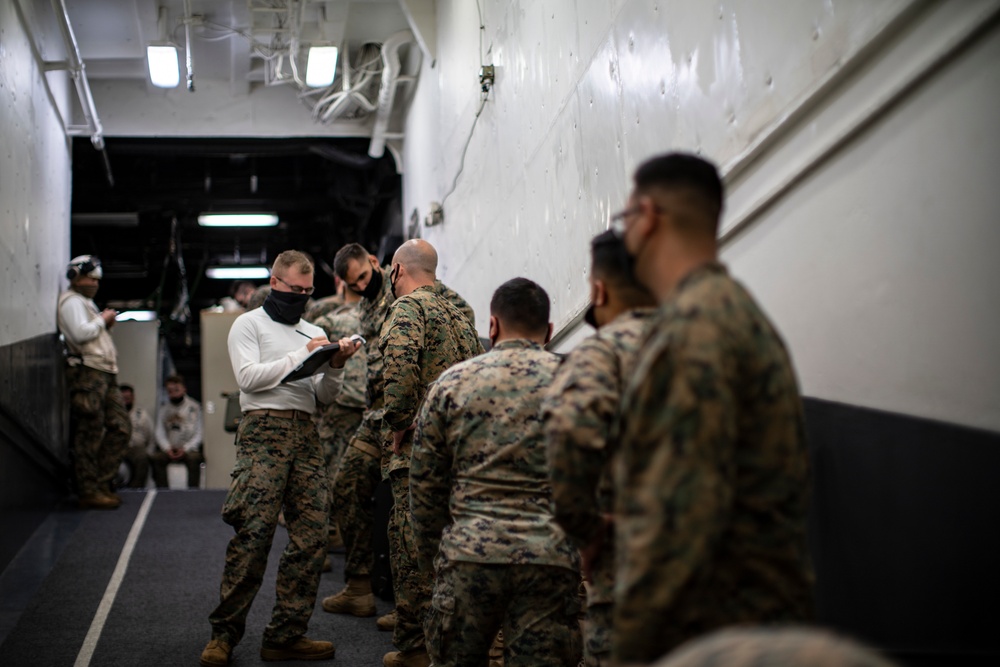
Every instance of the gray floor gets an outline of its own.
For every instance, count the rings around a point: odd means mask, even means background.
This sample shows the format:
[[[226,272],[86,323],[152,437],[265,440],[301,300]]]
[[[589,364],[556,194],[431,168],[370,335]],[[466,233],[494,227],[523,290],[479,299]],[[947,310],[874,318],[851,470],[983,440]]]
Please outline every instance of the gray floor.
[[[194,664],[210,635],[207,616],[217,602],[225,549],[233,531],[219,517],[224,491],[161,491],[156,494],[118,590],[92,654],[90,665],[138,666],[149,667]],[[125,505],[113,512],[66,510],[53,512],[0,576],[0,664],[9,667],[36,665],[55,667],[75,665],[147,491],[124,492]],[[324,574],[308,636],[333,641],[338,649],[333,663],[345,665],[380,665],[383,653],[392,650],[390,633],[376,631],[374,620],[327,614],[319,607],[319,600],[342,587],[343,554],[333,553],[333,572]],[[248,618],[246,637],[234,651],[234,665],[263,665],[258,655],[261,634],[268,621],[275,597],[274,579],[280,553],[287,541],[287,533],[279,527],[263,584]],[[389,611],[392,603],[377,600],[379,614]]]

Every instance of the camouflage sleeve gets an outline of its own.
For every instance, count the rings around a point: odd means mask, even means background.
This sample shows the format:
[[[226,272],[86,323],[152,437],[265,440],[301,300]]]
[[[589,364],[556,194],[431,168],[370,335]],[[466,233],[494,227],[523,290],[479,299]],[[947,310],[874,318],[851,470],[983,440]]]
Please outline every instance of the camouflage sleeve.
[[[415,299],[402,298],[394,304],[382,338],[379,343],[383,359],[384,422],[394,431],[406,430],[414,421],[419,404],[420,390],[420,353],[424,346],[424,319],[420,305]]]
[[[435,282],[435,291],[440,295],[446,299],[466,316],[470,323],[475,327],[475,313],[471,306],[456,292],[448,287],[439,280]]]
[[[622,414],[627,435],[621,440],[622,472],[629,487],[617,497],[623,524],[616,533],[622,561],[619,566],[625,608],[669,609],[697,569],[718,549],[718,542],[730,521],[735,492],[735,448],[737,431],[735,399],[728,382],[724,346],[718,327],[710,321],[694,321],[673,329],[669,344],[653,342],[651,355],[637,367],[637,376]]]
[[[437,554],[443,531],[450,520],[449,503],[451,487],[452,454],[446,439],[447,414],[446,393],[437,381],[431,387],[418,418],[410,465],[410,501],[413,531],[420,570],[432,572],[434,559]]]
[[[597,498],[597,487],[608,456],[607,440],[618,411],[621,395],[616,354],[595,336],[579,345],[561,364],[543,404],[543,415],[548,442],[548,454],[555,517],[567,534],[585,544],[589,543],[602,526]]]

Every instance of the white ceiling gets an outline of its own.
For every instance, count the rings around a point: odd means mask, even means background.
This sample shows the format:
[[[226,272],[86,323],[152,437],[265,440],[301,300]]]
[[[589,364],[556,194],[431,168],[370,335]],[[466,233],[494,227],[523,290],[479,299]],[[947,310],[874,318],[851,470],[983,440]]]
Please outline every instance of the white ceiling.
[[[191,15],[192,54],[196,79],[229,80],[235,72],[250,71],[250,81],[263,81],[262,68],[263,59],[252,51],[250,36],[259,50],[287,51],[291,33],[297,28],[304,42],[326,41],[356,50],[365,42],[382,42],[393,33],[409,28],[398,0],[352,0],[295,2],[291,0],[189,0]],[[165,38],[178,45],[183,59],[185,47],[185,0],[64,0],[90,79],[142,79],[146,78],[145,45]],[[161,31],[158,18],[162,9],[166,19]]]

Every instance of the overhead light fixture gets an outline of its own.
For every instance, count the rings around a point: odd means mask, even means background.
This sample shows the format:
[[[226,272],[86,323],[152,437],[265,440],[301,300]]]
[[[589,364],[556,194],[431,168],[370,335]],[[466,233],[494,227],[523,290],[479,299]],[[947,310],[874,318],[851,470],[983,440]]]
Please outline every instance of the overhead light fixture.
[[[154,86],[164,88],[173,88],[178,86],[180,81],[178,53],[175,45],[167,43],[160,43],[147,45],[147,60],[150,79]]]
[[[339,48],[335,46],[313,46],[309,48],[306,75],[306,86],[317,88],[330,86],[334,81]]]
[[[139,322],[152,321],[157,319],[157,315],[156,311],[148,310],[131,310],[118,313],[115,319],[117,322],[130,321],[135,321]]]
[[[280,220],[276,213],[215,213],[213,214],[202,214],[198,216],[198,225],[209,227],[265,227],[276,226]]]
[[[261,266],[227,266],[225,267],[208,267],[206,270],[206,276],[211,279],[245,279],[249,280],[258,279],[265,279],[270,277],[270,271],[267,267]]]

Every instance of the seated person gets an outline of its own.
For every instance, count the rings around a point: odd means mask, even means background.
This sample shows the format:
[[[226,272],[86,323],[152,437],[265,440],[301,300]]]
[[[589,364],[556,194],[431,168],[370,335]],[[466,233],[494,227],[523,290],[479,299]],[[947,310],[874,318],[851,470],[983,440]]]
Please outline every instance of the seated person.
[[[169,463],[184,463],[188,470],[188,488],[198,488],[200,480],[200,465],[205,461],[202,452],[202,420],[200,404],[186,394],[186,388],[182,377],[176,374],[168,377],[164,384],[169,401],[160,406],[157,416],[155,434],[157,449],[150,456],[154,481],[157,487],[162,488],[168,487],[166,468]]]
[[[132,433],[127,458],[131,464],[132,472],[128,485],[131,488],[142,488],[146,486],[149,468],[149,457],[152,452],[153,438],[153,425],[151,417],[145,409],[134,404],[134,388],[127,384],[120,384],[120,389],[125,407],[128,411],[132,426]]]

